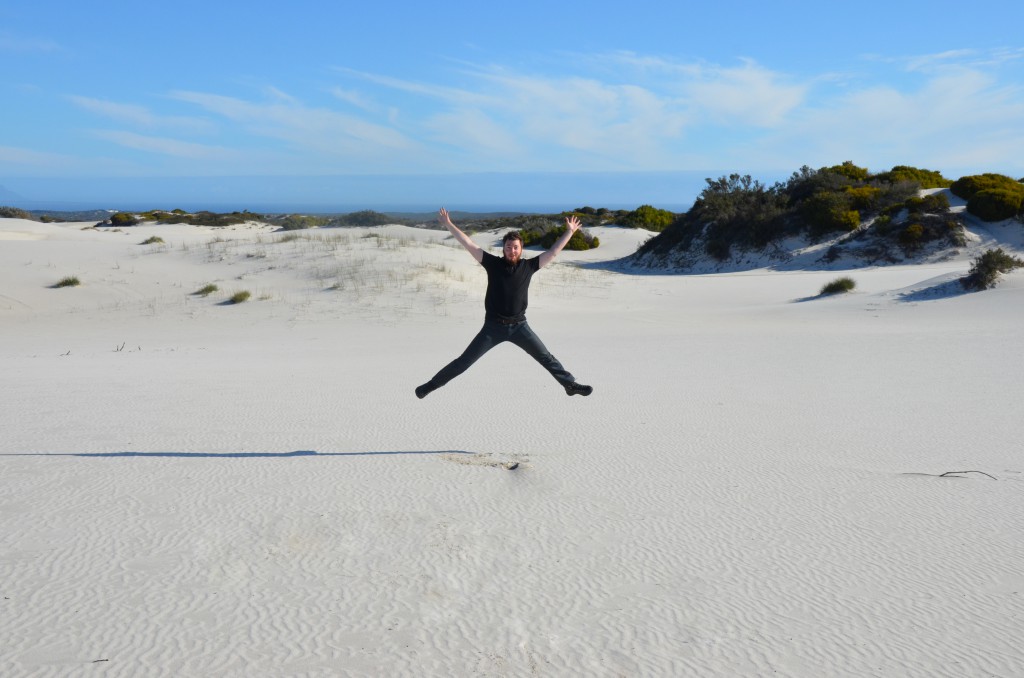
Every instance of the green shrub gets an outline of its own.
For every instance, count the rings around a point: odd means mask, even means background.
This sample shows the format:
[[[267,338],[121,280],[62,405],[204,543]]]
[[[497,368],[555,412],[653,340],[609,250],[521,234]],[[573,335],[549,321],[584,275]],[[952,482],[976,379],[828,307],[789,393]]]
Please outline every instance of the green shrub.
[[[985,221],[991,222],[1012,218],[1020,212],[1024,201],[1024,189],[1017,191],[999,188],[978,190],[967,202],[967,211]]]
[[[856,187],[848,186],[844,189],[850,200],[853,208],[859,210],[872,210],[876,204],[881,191],[880,187],[870,186],[860,186]]]
[[[840,165],[824,168],[821,171],[842,175],[856,182],[862,182],[867,180],[870,174],[867,168],[858,167],[851,161],[845,161]]]
[[[900,242],[905,246],[911,247],[920,243],[924,235],[925,231],[924,227],[918,223],[913,223],[904,228],[899,237]]]
[[[79,286],[81,283],[79,279],[75,276],[70,276],[62,279],[56,283],[53,287],[56,288],[70,287]]]
[[[372,210],[363,210],[344,215],[335,219],[329,223],[332,226],[376,226],[396,223],[396,219]]]
[[[850,209],[851,203],[851,198],[847,192],[837,192],[819,191],[805,201],[801,207],[801,215],[808,224],[811,238],[819,238],[826,234],[838,231],[853,231],[860,225],[860,216],[859,211]]]
[[[218,286],[214,284],[207,284],[192,294],[205,297],[214,292],[218,291]]]
[[[820,296],[825,296],[849,292],[856,288],[856,282],[850,277],[842,277],[828,283],[820,289]]]
[[[652,231],[660,232],[672,224],[675,217],[674,213],[648,205],[642,205],[626,215],[625,219],[622,220],[623,225],[635,228],[641,228]]]
[[[295,230],[300,230],[319,227],[330,223],[330,219],[323,217],[317,217],[302,215],[296,215],[287,215],[284,219],[279,222],[281,229],[286,231]]]
[[[944,192],[937,192],[921,197],[911,197],[903,205],[912,213],[941,213],[948,212],[950,206],[948,198]]]
[[[133,213],[119,212],[110,217],[109,222],[114,226],[133,226],[140,222]]]
[[[1005,252],[1000,248],[988,250],[974,260],[967,276],[961,279],[961,284],[968,290],[983,290],[993,287],[1002,273],[1006,273],[1017,268],[1024,267],[1024,261]]]
[[[251,297],[251,293],[248,291],[239,291],[232,295],[229,300],[229,304],[238,304],[242,303],[246,301]]]
[[[12,218],[29,220],[33,219],[32,214],[22,209],[14,207],[4,206],[0,206],[0,218]]]
[[[877,217],[873,222],[872,227],[878,235],[887,235],[891,233],[894,227],[893,221],[891,216],[884,214]]]
[[[1013,192],[1024,192],[1024,185],[1008,176],[994,173],[987,173],[979,175],[971,175],[962,177],[953,183],[950,188],[953,194],[965,200],[969,200],[977,193],[983,190],[1004,189]]]
[[[140,245],[163,244],[165,242],[161,237],[157,236],[152,236],[140,243]]]
[[[583,251],[595,248],[599,245],[599,240],[595,237],[584,232],[582,229],[575,231],[566,245],[565,249],[577,251]],[[550,248],[566,231],[568,227],[562,226],[546,232],[540,238],[532,241],[545,248]],[[527,244],[524,236],[524,246]]]
[[[890,183],[905,182],[916,182],[922,189],[935,188],[948,188],[952,182],[944,177],[939,172],[907,166],[895,166],[888,172],[880,173],[872,177],[873,181]]]

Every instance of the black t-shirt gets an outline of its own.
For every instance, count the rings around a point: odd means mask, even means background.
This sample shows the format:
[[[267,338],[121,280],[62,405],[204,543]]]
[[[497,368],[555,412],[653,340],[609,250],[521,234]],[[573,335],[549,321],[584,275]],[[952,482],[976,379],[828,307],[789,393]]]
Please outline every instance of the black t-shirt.
[[[488,274],[488,283],[485,299],[486,317],[507,319],[524,320],[528,302],[528,289],[532,277],[539,269],[539,256],[528,259],[521,259],[513,266],[503,257],[499,257],[484,251],[482,264]]]

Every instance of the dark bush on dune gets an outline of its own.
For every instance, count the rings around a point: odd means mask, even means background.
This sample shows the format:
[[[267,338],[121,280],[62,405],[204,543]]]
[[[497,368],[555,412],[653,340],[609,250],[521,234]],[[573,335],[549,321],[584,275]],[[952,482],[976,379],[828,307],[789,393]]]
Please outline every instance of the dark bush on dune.
[[[992,173],[962,177],[952,184],[950,189],[953,194],[968,201],[967,211],[986,221],[997,221],[1010,218],[1020,213],[1024,204],[1024,184],[1004,175]]]
[[[967,205],[967,210],[972,214],[987,222],[999,221],[1012,218],[1020,213],[1024,199],[1024,190],[1017,192],[1011,190],[998,188],[980,190],[969,199]]]
[[[566,231],[566,226],[561,226],[544,231],[532,230],[520,231],[524,247],[535,245],[545,248],[550,248]],[[583,251],[595,248],[601,244],[598,237],[589,234],[580,229],[575,232],[566,245],[565,250]]]
[[[0,218],[10,218],[31,220],[33,217],[31,213],[19,208],[6,206],[0,206]]]
[[[133,226],[139,223],[139,220],[134,213],[120,212],[112,215],[109,219],[110,224],[114,226]]]
[[[328,224],[330,226],[348,226],[365,227],[399,223],[397,219],[372,210],[362,210],[337,217]]]
[[[993,287],[1002,273],[1007,273],[1017,268],[1024,267],[1024,261],[1005,252],[1000,248],[988,250],[974,260],[967,276],[961,279],[962,286],[969,290],[984,290]]]
[[[649,205],[642,205],[636,209],[630,212],[621,220],[622,225],[634,228],[641,228],[652,231],[661,232],[671,225],[675,217],[674,213],[667,210],[659,209]]]

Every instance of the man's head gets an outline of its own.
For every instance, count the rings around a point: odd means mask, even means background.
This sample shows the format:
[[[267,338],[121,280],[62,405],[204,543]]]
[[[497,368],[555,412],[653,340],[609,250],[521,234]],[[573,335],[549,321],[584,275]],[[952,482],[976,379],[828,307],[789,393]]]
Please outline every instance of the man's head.
[[[503,252],[504,258],[514,264],[520,260],[522,254],[523,244],[521,233],[514,230],[507,233],[503,236]]]

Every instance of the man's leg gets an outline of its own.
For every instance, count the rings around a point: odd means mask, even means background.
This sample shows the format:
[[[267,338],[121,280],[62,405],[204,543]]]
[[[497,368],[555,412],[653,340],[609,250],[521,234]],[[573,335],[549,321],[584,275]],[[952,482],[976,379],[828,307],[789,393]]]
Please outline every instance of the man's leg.
[[[574,383],[575,379],[547,349],[541,340],[532,330],[527,323],[523,321],[508,340],[525,351],[546,369],[558,382],[564,386]]]
[[[565,369],[561,364],[546,348],[540,339],[524,321],[508,339],[524,350],[542,365],[565,388],[567,395],[578,395],[589,396],[593,391],[592,386],[578,384],[572,374]]]
[[[464,372],[483,355],[501,341],[500,337],[490,328],[486,320],[484,325],[461,355],[443,368],[429,381],[415,389],[416,395],[421,399],[433,391],[439,388]]]

